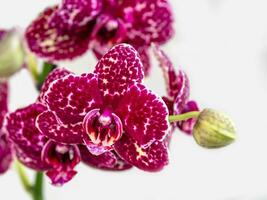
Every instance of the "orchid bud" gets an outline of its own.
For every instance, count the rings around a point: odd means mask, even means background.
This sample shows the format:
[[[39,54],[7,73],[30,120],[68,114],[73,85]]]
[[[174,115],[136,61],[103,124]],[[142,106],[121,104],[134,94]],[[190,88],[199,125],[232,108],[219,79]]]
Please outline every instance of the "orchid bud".
[[[212,109],[204,109],[200,114],[195,125],[193,129],[193,135],[195,140],[200,146],[208,148],[216,148],[223,147],[230,144],[236,139],[235,130],[233,123],[230,119],[229,117],[222,113]]]
[[[22,40],[19,34],[16,29],[12,29],[6,33],[5,34],[0,41],[0,78],[7,78],[14,74],[16,72],[21,69],[24,63],[25,53],[23,46]]]

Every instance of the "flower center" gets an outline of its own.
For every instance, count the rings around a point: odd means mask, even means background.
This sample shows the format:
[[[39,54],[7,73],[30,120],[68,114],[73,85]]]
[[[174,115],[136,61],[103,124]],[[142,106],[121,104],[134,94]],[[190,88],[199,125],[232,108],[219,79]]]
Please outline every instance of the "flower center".
[[[91,140],[94,144],[102,146],[110,146],[114,144],[117,140],[121,138],[122,134],[122,123],[119,117],[110,110],[110,109],[107,108],[102,111],[99,109],[94,109],[87,113],[87,114],[84,119],[83,124],[84,129]]]
[[[79,162],[79,152],[76,146],[74,145],[67,145],[56,143],[52,141],[48,141],[43,150],[42,155],[42,159],[49,165],[55,167],[53,168],[58,167],[64,168],[73,167]]]

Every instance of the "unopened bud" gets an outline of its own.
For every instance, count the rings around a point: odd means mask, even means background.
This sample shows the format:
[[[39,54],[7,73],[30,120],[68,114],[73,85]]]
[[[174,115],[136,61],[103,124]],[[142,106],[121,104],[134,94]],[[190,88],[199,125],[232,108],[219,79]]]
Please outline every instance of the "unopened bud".
[[[13,29],[9,31],[1,38],[0,43],[0,78],[7,78],[9,77],[21,69],[24,63],[25,55],[25,53],[21,36],[19,34],[16,29]]]
[[[229,117],[222,113],[212,109],[204,109],[200,114],[195,125],[193,129],[193,134],[194,138],[199,145],[203,147],[210,148],[216,148],[223,147],[230,144],[236,139],[235,130],[233,123]]]

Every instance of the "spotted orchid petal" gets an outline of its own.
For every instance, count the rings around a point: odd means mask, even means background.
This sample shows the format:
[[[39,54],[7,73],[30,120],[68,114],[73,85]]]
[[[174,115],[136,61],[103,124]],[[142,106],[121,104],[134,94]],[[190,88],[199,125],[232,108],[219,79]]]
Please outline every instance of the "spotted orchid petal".
[[[79,148],[81,153],[82,161],[86,164],[92,167],[99,168],[97,169],[111,170],[118,171],[130,169],[132,166],[124,161],[113,151],[109,151],[97,156],[90,153],[86,147],[84,146],[80,146]]]
[[[156,141],[151,145],[147,148],[143,148],[133,139],[125,134],[123,136],[114,146],[116,153],[122,158],[129,163],[143,170],[153,172],[161,170],[164,166],[168,164],[168,152],[167,148],[163,142]]]
[[[0,174],[2,174],[6,172],[9,168],[13,159],[12,158],[12,149],[11,144],[8,140],[7,135],[2,133],[2,135],[0,132]]]
[[[41,152],[47,140],[45,136],[41,134],[35,126],[35,120],[37,116],[41,113],[47,109],[41,104],[37,103],[18,110],[8,115],[6,121],[6,129],[8,132],[10,140],[15,144],[15,151],[19,160],[25,165],[31,168],[38,170],[43,170],[49,168],[41,160]]]
[[[178,122],[177,124],[180,129],[181,130],[189,135],[192,135],[193,128],[197,120],[196,118],[193,118],[183,121]],[[180,114],[189,112],[194,111],[199,111],[199,108],[196,102],[194,101],[188,101]]]
[[[136,50],[132,46],[125,44],[119,44],[114,47],[106,54],[102,58],[96,66],[95,73],[98,74],[99,88],[101,93],[104,97],[106,104],[110,104],[114,106],[118,103],[119,99],[124,95],[127,90],[129,86],[136,82],[141,82],[143,78],[143,67],[139,56]]]
[[[102,0],[63,0],[62,4],[60,6],[56,12],[52,15],[51,22],[57,24],[59,29],[61,30],[68,31],[74,31],[75,29],[79,29],[85,27],[92,20],[98,15],[101,10],[102,6]]]
[[[142,64],[143,64],[143,68],[145,76],[148,76],[150,74],[151,68],[151,63],[149,53],[149,47],[147,46],[134,46],[135,48],[138,52],[140,56]]]
[[[88,49],[89,42],[90,38],[90,33],[92,29],[92,25],[90,24],[86,27],[82,29],[76,29],[70,32],[60,30],[57,26],[56,22],[51,22],[51,18],[58,9],[57,5],[56,7],[48,8],[42,13],[39,16],[26,30],[25,36],[29,49],[37,55],[41,57],[45,58],[50,61],[64,60],[68,59],[72,59],[85,53]]]
[[[8,110],[8,85],[6,81],[0,81],[0,174],[5,173],[9,168],[12,161],[12,149],[10,141],[8,141],[8,138],[3,126],[5,115],[7,114]]]
[[[36,126],[41,133],[47,137],[56,141],[60,143],[75,144],[82,144],[83,142],[82,137],[83,131],[82,122],[79,122],[71,124],[64,124],[55,116],[53,112],[49,111],[45,111],[38,116],[36,120]]]
[[[38,101],[42,103],[45,103],[44,96],[45,92],[47,92],[47,90],[48,90],[51,83],[56,80],[64,77],[70,74],[72,74],[71,72],[66,69],[62,68],[57,68],[55,69],[51,72],[49,74],[46,78],[46,79],[42,86],[39,97],[38,96]]]
[[[46,172],[46,175],[50,178],[53,185],[61,186],[69,181],[75,176],[77,172],[74,170],[75,166],[81,161],[80,152],[76,145],[68,145],[56,143],[51,140],[46,143],[46,144],[43,149],[41,158],[44,163],[45,163],[52,168]]]
[[[127,35],[132,44],[135,44],[141,46],[145,45],[149,45],[153,42],[159,44],[164,43],[171,38],[174,32],[173,29],[173,19],[170,5],[167,0],[136,0],[135,6],[132,9],[132,18],[133,20],[131,25],[128,29]]]
[[[8,111],[8,83],[5,81],[1,81],[0,79],[0,129],[1,129],[3,124],[4,118],[6,114]]]
[[[116,112],[121,119],[124,125],[125,131],[138,142],[141,146],[146,147],[150,145],[156,141],[163,140],[167,134],[169,129],[168,116],[168,110],[163,100],[154,93],[141,84],[136,84],[131,86],[124,96],[116,110]]]
[[[173,64],[167,55],[160,49],[158,45],[155,45],[154,50],[154,52],[160,64],[160,66],[163,72],[167,88],[167,94],[169,99],[170,97],[170,100],[174,101],[177,96],[181,96],[179,98],[180,100],[182,96],[183,98],[182,102],[186,101],[189,95],[189,80],[186,74],[186,73],[181,70],[180,70],[178,74],[176,73],[175,68]]]
[[[53,82],[47,91],[44,96],[45,101],[48,107],[58,118],[63,124],[75,124],[82,121],[87,113],[92,109],[101,107],[102,103],[102,98],[99,91],[98,86],[98,80],[96,75],[92,74],[85,74],[78,76],[70,74],[71,75],[66,76],[63,78]]]

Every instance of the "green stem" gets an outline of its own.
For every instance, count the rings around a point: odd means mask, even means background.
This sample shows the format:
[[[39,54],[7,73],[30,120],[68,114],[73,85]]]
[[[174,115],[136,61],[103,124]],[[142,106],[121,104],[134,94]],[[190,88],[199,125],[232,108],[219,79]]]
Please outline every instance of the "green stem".
[[[188,112],[183,114],[177,115],[173,115],[169,116],[169,122],[171,123],[181,121],[187,120],[193,118],[197,118],[199,116],[200,112],[198,111],[191,111],[193,112]]]
[[[50,63],[46,63],[46,61],[43,65],[43,68],[41,73],[40,73],[38,77],[37,86],[38,90],[40,90],[46,78],[50,72],[54,69],[55,69],[56,65]]]
[[[30,182],[25,172],[24,167],[16,159],[15,164],[16,168],[20,179],[22,184],[25,191],[32,196],[33,200],[44,200],[43,191],[43,173],[41,172],[37,172],[36,174],[35,181],[34,185],[30,183]]]
[[[44,200],[43,191],[43,173],[41,172],[37,172],[36,175],[35,181],[35,185],[34,185],[32,194],[33,196],[33,200]]]
[[[24,169],[24,167],[19,163],[20,162],[16,160],[15,162],[15,166],[17,170],[20,180],[26,192],[30,194],[32,193],[32,188],[33,190],[31,183],[30,185],[30,181],[29,181]]]

